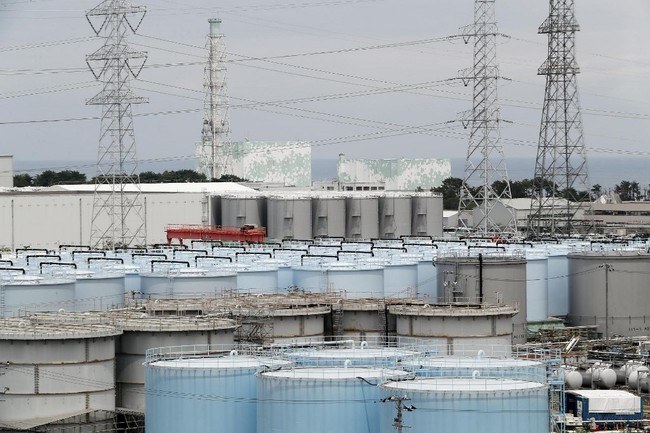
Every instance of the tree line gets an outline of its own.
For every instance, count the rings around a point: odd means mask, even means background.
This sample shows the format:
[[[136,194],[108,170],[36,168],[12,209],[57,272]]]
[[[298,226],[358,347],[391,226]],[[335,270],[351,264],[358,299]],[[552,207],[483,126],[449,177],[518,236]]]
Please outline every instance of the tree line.
[[[15,187],[45,187],[57,185],[86,184],[94,184],[97,180],[95,176],[90,179],[83,173],[73,170],[53,171],[55,170],[46,170],[41,173],[33,176],[26,173],[16,174],[13,178]],[[158,173],[151,171],[140,172],[140,183],[182,183],[209,182],[205,175],[189,169],[165,171]],[[241,182],[246,180],[233,175],[224,175],[217,179],[211,179],[212,182]]]
[[[556,188],[551,182],[538,179],[525,179],[517,181],[510,181],[510,186],[512,198],[531,198],[536,195],[541,184],[546,196],[550,196],[554,194],[559,197],[574,201],[581,201],[594,200],[608,192],[599,184],[594,184],[590,191],[577,191],[573,188],[567,189]],[[443,194],[443,209],[458,209],[461,189],[464,180],[456,177],[449,177],[443,181],[441,186],[432,188],[432,191]],[[631,201],[650,200],[650,184],[648,189],[642,190],[638,182],[623,180],[610,191],[618,194],[622,201]],[[501,194],[507,187],[507,183],[503,181],[494,181],[491,186],[497,194]],[[480,187],[468,187],[472,194],[480,193]]]

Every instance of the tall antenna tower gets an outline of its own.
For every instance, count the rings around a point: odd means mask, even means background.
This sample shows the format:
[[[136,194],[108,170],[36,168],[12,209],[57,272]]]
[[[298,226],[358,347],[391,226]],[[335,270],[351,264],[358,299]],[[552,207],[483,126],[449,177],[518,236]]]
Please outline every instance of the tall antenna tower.
[[[499,71],[496,62],[496,40],[498,32],[494,11],[495,0],[475,0],[474,24],[463,28],[463,37],[466,44],[474,38],[474,67],[459,72],[464,85],[473,84],[473,109],[462,115],[463,126],[470,129],[470,136],[465,167],[465,175],[460,195],[459,212],[472,211],[475,220],[473,226],[483,233],[512,234],[517,233],[515,214],[508,207],[509,221],[502,227],[493,220],[493,211],[499,200],[512,198],[511,190],[499,134],[500,113],[497,101],[497,84],[499,77]],[[496,181],[504,182],[500,191],[495,190],[491,185]]]
[[[93,246],[103,248],[114,248],[120,246],[145,245],[145,235],[144,216],[136,155],[136,145],[133,128],[132,105],[146,103],[146,98],[137,96],[131,91],[130,80],[137,77],[141,71],[147,58],[146,53],[131,50],[127,43],[127,35],[137,31],[146,13],[146,7],[131,5],[129,0],[106,0],[86,13],[87,19],[96,35],[105,37],[105,44],[93,54],[86,56],[86,61],[95,78],[103,83],[103,90],[87,101],[88,105],[102,105],[101,128],[98,152],[90,241]]]
[[[581,215],[590,205],[580,193],[590,194],[590,187],[577,85],[577,75],[580,71],[575,56],[575,34],[579,29],[574,12],[574,0],[550,0],[550,15],[539,28],[539,34],[548,34],[548,58],[538,70],[538,75],[546,75],[546,85],[535,170],[533,199],[531,205],[531,212],[528,223],[528,237],[537,237],[544,235],[570,234],[580,231],[588,230],[591,224]]]
[[[225,46],[220,28],[221,19],[209,19],[210,29],[207,42],[207,48],[209,55],[208,61],[205,67],[205,81],[204,85],[206,92],[204,106],[204,117],[201,141],[197,148],[198,171],[203,174],[209,179],[219,178],[225,174],[232,174],[232,159],[230,142],[229,111],[229,103],[227,94],[225,60]]]

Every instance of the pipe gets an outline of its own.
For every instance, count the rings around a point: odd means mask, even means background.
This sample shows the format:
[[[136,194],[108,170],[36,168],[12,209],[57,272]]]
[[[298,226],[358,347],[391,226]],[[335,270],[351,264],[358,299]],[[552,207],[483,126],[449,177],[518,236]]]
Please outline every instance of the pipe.
[[[221,247],[233,249],[238,249],[242,251],[245,251],[245,247],[244,246],[234,245],[228,246],[224,246],[222,243]],[[214,251],[214,248],[218,248],[214,246],[212,247],[212,251]]]
[[[479,252],[478,256],[479,270],[479,303],[483,303],[483,289],[484,291],[483,282],[483,254]]]
[[[373,245],[372,250],[400,250],[404,252],[408,252],[408,250],[404,247],[394,247],[378,246],[374,246]]]
[[[19,271],[24,275],[26,275],[26,270],[22,268],[14,267],[0,267],[0,271]]]
[[[236,252],[235,254],[235,258],[237,262],[238,260],[239,255],[268,255],[269,258],[273,258],[273,256],[271,252],[256,252],[248,251],[245,251],[241,252]]]
[[[174,248],[172,254],[174,259],[177,251],[192,253],[190,252],[199,253],[205,253],[203,254],[207,256],[208,254],[207,250],[195,249],[180,249]]]
[[[370,251],[362,251],[344,250],[340,250],[338,251],[337,252],[337,258],[339,257],[341,253],[346,254],[369,254],[373,257],[375,256],[374,252]]]
[[[285,241],[286,242],[298,242],[311,244],[315,243],[313,239],[301,239],[287,238],[283,238],[281,241],[283,245]]]
[[[187,268],[190,268],[190,263],[187,261],[167,260],[152,260],[151,263],[151,272],[154,272],[154,264],[159,263],[170,263],[185,264]]]
[[[439,250],[439,246],[436,244],[427,244],[409,243],[403,243],[404,247],[411,246],[425,246],[430,247],[428,246],[434,247]]]
[[[30,252],[28,251],[37,252],[42,252],[45,254],[49,254],[49,250],[45,249],[41,249],[23,248],[19,248],[15,250],[16,255],[18,256],[18,253],[21,252]]]
[[[360,348],[362,349],[366,349],[368,346],[368,342],[364,340],[360,344]]]
[[[475,369],[472,373],[472,379],[476,379],[480,377],[480,371],[476,370]]]
[[[82,249],[90,250],[92,249],[91,246],[87,245],[74,245],[62,244],[60,245],[59,246],[59,251],[60,253],[62,249],[71,249],[69,248]]]
[[[61,256],[60,255],[56,255],[44,254],[42,255],[27,255],[26,258],[26,264],[29,265],[29,262],[30,258],[58,258],[59,262],[61,260]]]
[[[467,246],[468,250],[471,250],[472,248],[483,249],[500,249],[504,251],[506,251],[506,249],[504,246],[498,245],[471,245]]]
[[[77,264],[75,263],[61,262],[41,262],[39,265],[39,269],[40,269],[39,273],[42,274],[43,272],[43,265],[57,266],[61,266],[72,267],[77,270]]]
[[[93,261],[118,261],[122,264],[124,264],[124,262],[123,258],[115,257],[88,257],[87,259],[87,263],[90,264],[92,260]]]
[[[132,258],[132,262],[136,256],[141,257],[164,257],[166,260],[167,256],[167,255],[163,253],[133,253],[131,254]]]
[[[14,266],[14,262],[12,260],[6,259],[2,259],[4,260],[0,260],[0,263],[5,264],[7,264],[12,267]]]
[[[204,259],[214,259],[218,260],[220,259],[224,260],[228,260],[231,264],[233,260],[232,257],[222,256],[202,255],[198,255],[196,256],[195,257],[195,264],[198,264],[198,260],[199,258]]]
[[[72,259],[74,260],[75,256],[75,254],[80,254],[78,253],[85,254],[100,254],[104,257],[106,256],[106,252],[105,251],[93,250],[75,250],[71,252]]]

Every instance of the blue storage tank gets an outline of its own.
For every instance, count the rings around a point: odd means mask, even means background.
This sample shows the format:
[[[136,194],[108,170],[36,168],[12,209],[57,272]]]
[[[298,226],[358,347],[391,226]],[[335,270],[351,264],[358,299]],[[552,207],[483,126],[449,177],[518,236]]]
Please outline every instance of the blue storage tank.
[[[526,258],[526,312],[527,316],[526,318],[528,322],[539,322],[547,320],[548,316],[548,305],[549,301],[548,290],[548,257],[534,252],[527,251]]]
[[[407,377],[406,371],[372,368],[349,368],[311,368],[263,372],[258,375],[258,388],[257,433],[328,433],[332,432],[341,433],[378,432],[379,390],[376,385],[387,380]]]
[[[215,271],[192,268],[181,269],[166,273],[149,273],[141,274],[140,279],[142,297],[145,299],[155,299],[176,298],[199,297],[206,295],[211,295],[220,294],[225,290],[233,290],[237,288],[237,274],[233,272],[223,271]]]
[[[336,262],[325,265],[326,273],[326,287],[328,291],[342,292],[344,297],[353,299],[366,298],[383,298],[385,282],[384,271],[381,266],[371,265],[340,263]]]
[[[163,360],[145,363],[145,416],[147,433],[177,433],[181,432],[204,433],[257,433],[257,388],[255,374],[263,368],[277,368],[290,364],[285,361],[245,356],[238,356],[233,353],[234,356]]]
[[[57,311],[61,309],[69,311],[74,310],[75,286],[75,279],[47,278],[31,275],[0,275],[0,297],[3,301],[0,305],[0,317],[14,317],[28,312]]]
[[[341,366],[350,365],[354,366],[395,367],[401,363],[410,360],[414,361],[420,352],[411,348],[385,347],[368,347],[367,342],[362,342],[360,346],[355,348],[332,348],[328,347],[312,348],[290,352],[285,355],[287,359],[292,360],[297,366]]]
[[[78,270],[70,276],[76,277],[75,286],[75,311],[101,311],[116,308],[120,308],[124,307],[125,301],[125,278],[124,274],[103,272],[97,273],[85,270]]]
[[[451,433],[479,432],[484,433],[522,432],[531,433],[548,433],[550,416],[548,397],[548,388],[545,384],[504,378],[443,378],[424,378],[411,381],[387,382],[379,385],[381,392],[381,397],[385,399],[398,396],[411,398],[406,404],[416,407],[414,411],[405,412],[403,422],[410,427],[409,433],[430,433],[434,425],[436,431]],[[396,412],[395,403],[386,402],[380,405],[380,433],[394,433],[393,424]]]
[[[568,249],[558,245],[557,248],[549,249],[548,252],[548,300],[548,314],[551,316],[566,316],[569,312],[569,270]]]

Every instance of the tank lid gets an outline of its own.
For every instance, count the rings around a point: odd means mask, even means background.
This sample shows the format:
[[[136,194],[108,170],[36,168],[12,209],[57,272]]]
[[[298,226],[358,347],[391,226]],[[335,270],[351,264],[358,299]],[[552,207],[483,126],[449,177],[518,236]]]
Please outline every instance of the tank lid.
[[[408,376],[410,373],[400,370],[371,367],[309,367],[305,368],[298,368],[274,371],[260,373],[262,377],[277,378],[295,380],[307,379],[312,380],[325,380],[329,381],[338,380],[349,380],[351,379],[361,381],[361,379],[370,380],[396,378]]]
[[[435,304],[413,305],[393,305],[388,307],[389,313],[401,316],[449,317],[448,316],[456,317],[499,316],[499,315],[512,316],[516,315],[519,311],[515,306],[507,305],[475,304],[467,304],[461,303],[457,304],[452,303],[448,304]]]
[[[352,360],[365,359],[381,359],[416,356],[418,352],[411,351],[392,348],[345,348],[341,349],[332,349],[295,351],[288,355],[294,358],[306,357],[310,358],[331,359],[348,359]]]
[[[44,323],[28,318],[10,318],[8,319],[0,319],[0,340],[49,340],[99,338],[120,335],[122,332],[113,326],[102,324],[83,324],[61,323]]]
[[[546,388],[545,384],[541,383],[505,378],[481,378],[480,376],[475,378],[455,377],[424,378],[411,381],[395,382],[390,382],[379,385],[383,388],[389,390],[401,390],[413,392],[470,392],[475,393],[501,391],[532,390]]]
[[[409,366],[417,366],[435,368],[476,368],[480,370],[482,368],[504,368],[527,367],[545,367],[545,364],[537,361],[531,360],[511,358],[494,358],[484,357],[480,358],[460,357],[429,357],[413,360],[406,360],[402,363]]]
[[[155,367],[173,368],[194,369],[256,369],[262,367],[266,367],[277,368],[291,365],[290,361],[281,360],[272,358],[243,356],[233,355],[235,356],[212,357],[183,359],[165,360],[152,362],[148,365]]]

